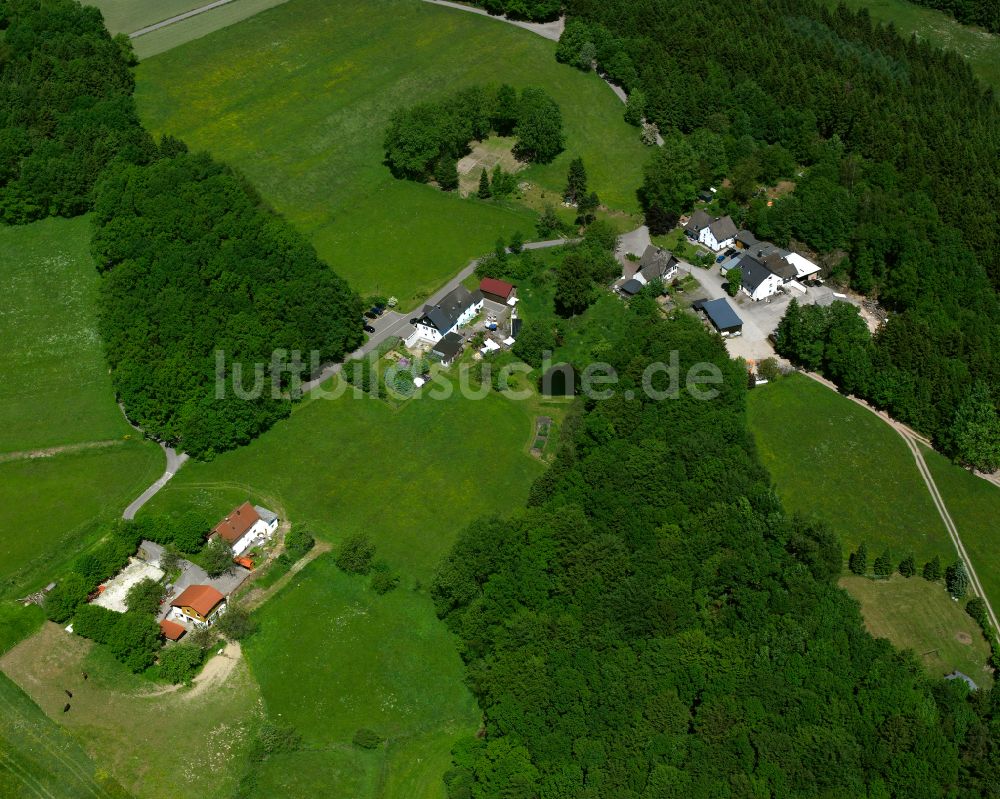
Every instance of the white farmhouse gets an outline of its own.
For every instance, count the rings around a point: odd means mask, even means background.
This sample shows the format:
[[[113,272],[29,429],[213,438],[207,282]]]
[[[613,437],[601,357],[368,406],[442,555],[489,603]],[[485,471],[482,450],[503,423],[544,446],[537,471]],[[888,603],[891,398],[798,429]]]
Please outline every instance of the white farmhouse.
[[[730,216],[712,218],[704,211],[699,209],[693,213],[685,227],[686,234],[691,238],[717,252],[732,246],[736,242],[738,230]]]
[[[217,536],[231,547],[235,559],[257,542],[269,539],[278,527],[278,516],[267,509],[245,502],[230,513],[213,528],[212,535]]]
[[[471,292],[461,285],[450,292],[437,304],[425,306],[415,325],[416,329],[406,343],[409,347],[421,339],[434,345],[451,332],[455,332],[464,325],[469,323],[483,308],[484,298],[479,290]]]

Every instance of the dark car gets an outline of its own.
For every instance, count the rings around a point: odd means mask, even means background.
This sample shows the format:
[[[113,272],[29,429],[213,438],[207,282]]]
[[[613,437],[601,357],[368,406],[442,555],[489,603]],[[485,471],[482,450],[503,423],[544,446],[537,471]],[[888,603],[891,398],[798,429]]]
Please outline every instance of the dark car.
[[[365,314],[371,318],[375,318],[381,315],[384,311],[384,307],[375,305]]]
[[[374,327],[368,323],[364,324],[363,328],[366,333],[372,334],[376,332]]]
[[[420,322],[420,318],[418,317],[414,317],[409,320],[410,325],[415,325],[419,323]]]
[[[731,249],[726,250],[724,254],[727,257],[733,257],[733,256],[737,255],[738,251],[733,248],[729,248]]]
[[[365,312],[365,316],[369,319],[374,319],[378,318],[378,314],[372,309]]]

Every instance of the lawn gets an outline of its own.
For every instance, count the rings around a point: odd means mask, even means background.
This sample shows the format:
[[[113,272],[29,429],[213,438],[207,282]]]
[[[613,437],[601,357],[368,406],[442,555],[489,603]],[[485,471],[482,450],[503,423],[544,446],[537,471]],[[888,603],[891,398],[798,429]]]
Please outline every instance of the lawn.
[[[244,661],[238,661],[226,678],[201,688],[175,691],[130,673],[105,650],[78,636],[70,635],[54,624],[46,624],[40,633],[23,642],[0,659],[0,667],[31,696],[35,703],[33,727],[56,728],[41,712],[56,720],[99,765],[139,799],[171,796],[180,799],[230,799],[244,766],[249,730],[263,711],[259,689]],[[7,713],[0,714],[0,731],[7,723]],[[79,792],[65,795],[75,797],[89,795]],[[63,691],[69,689],[74,694],[70,700]],[[6,680],[0,680],[1,697]],[[63,713],[67,701],[72,709]]]
[[[1000,36],[990,34],[983,29],[962,25],[943,12],[919,6],[904,0],[826,0],[832,8],[841,3],[854,10],[866,7],[875,21],[894,24],[898,32],[906,38],[914,34],[919,38],[944,48],[956,50],[970,65],[974,73],[987,85],[1000,91]]]
[[[963,605],[952,600],[941,583],[931,584],[919,577],[907,579],[895,574],[889,581],[878,581],[851,575],[843,577],[840,584],[861,604],[861,611],[868,629],[876,637],[887,638],[899,648],[912,650],[932,675],[942,676],[957,669],[970,676],[981,686],[989,686],[992,681],[987,665],[989,648],[974,620],[965,613]]]
[[[95,6],[101,10],[106,26],[111,33],[130,33],[143,27],[169,18],[206,4],[212,0],[89,0],[84,4]]]
[[[528,32],[481,17],[412,0],[346,0],[333,7],[321,0],[292,0],[237,24],[144,61],[138,68],[136,95],[143,118],[153,133],[170,132],[243,170],[267,200],[313,242],[321,256],[360,291],[393,294],[410,307],[502,236],[517,230],[532,235],[534,213],[525,208],[450,196],[428,186],[395,180],[383,164],[382,134],[394,109],[440,97],[468,84],[508,82],[517,87],[540,85],[557,100],[564,118],[568,149],[550,165],[532,167],[518,175],[559,195],[570,159],[579,154],[586,162],[592,185],[605,203],[631,212],[638,209],[635,193],[647,154],[634,129],[623,122],[621,103],[597,76],[555,63],[553,43]]]
[[[270,716],[291,724],[303,735],[306,749],[324,749],[326,757],[296,754],[287,757],[298,764],[295,769],[266,767],[261,796],[307,787],[311,779],[316,786],[327,784],[336,796],[439,797],[451,747],[460,736],[474,734],[480,721],[475,702],[463,683],[463,667],[451,636],[436,618],[426,592],[413,592],[411,580],[382,597],[370,590],[365,577],[345,575],[337,569],[331,556],[323,555],[299,574],[291,584],[257,613],[262,629],[246,643],[245,652],[261,688]],[[388,748],[371,753],[352,748],[351,740],[357,728],[371,728],[388,741]],[[372,782],[372,772],[378,775],[378,792]]]
[[[1000,488],[955,465],[941,455],[924,448],[924,457],[966,549],[995,610],[1000,612],[1000,525]]]
[[[0,315],[0,371],[5,378],[0,388],[0,452],[22,451],[81,442],[119,439],[132,432],[115,402],[108,371],[96,327],[96,303],[99,278],[89,254],[89,220],[84,217],[72,219],[50,219],[19,227],[0,226],[0,293],[5,299]]]
[[[35,703],[12,681],[0,671],[0,796],[13,798],[78,799],[85,796],[94,799],[124,799],[127,795],[113,779],[101,773],[79,744],[57,724],[45,716]]]
[[[945,564],[955,560],[955,551],[908,448],[898,434],[870,412],[811,379],[795,374],[750,392],[748,399],[749,423],[764,465],[768,468],[786,509],[814,516],[828,523],[841,539],[845,553],[865,540],[872,558],[888,547],[896,560],[913,552],[919,565],[937,554]]]

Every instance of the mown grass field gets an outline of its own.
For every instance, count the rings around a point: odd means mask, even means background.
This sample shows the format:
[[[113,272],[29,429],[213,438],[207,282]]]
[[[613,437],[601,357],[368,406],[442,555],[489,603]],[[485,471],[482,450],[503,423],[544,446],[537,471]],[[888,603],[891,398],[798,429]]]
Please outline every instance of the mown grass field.
[[[89,220],[49,219],[20,227],[0,227],[0,288],[5,300],[0,316],[0,368],[5,378],[0,390],[0,506],[5,508],[5,523],[0,533],[0,597],[24,586],[35,588],[56,576],[51,572],[89,543],[100,519],[113,518],[163,471],[163,456],[154,444],[137,440],[115,401],[96,326],[98,276],[89,255]]]
[[[1000,614],[1000,488],[954,464],[940,454],[924,448],[924,458],[967,551],[975,566],[977,574],[995,610]]]
[[[83,216],[75,219],[50,219],[19,227],[0,226],[0,294],[5,298],[0,314],[0,372],[5,376],[0,388],[0,453],[120,438],[132,432],[114,401],[110,378],[96,327],[96,303],[99,278],[89,255],[89,220]]]
[[[45,715],[57,721],[97,764],[139,799],[161,799],[167,795],[179,799],[230,799],[245,765],[250,730],[264,711],[258,687],[244,661],[238,662],[225,677],[205,687],[176,691],[130,673],[103,648],[48,623],[40,633],[23,642],[0,659],[0,668],[36,702],[27,730],[57,728]],[[43,759],[47,771],[58,774],[58,761]],[[65,795],[75,797],[91,796],[80,790]],[[7,724],[6,715],[0,712],[0,731]],[[65,695],[64,689],[72,690],[72,700]],[[70,702],[71,710],[63,712],[65,703]]]
[[[130,33],[146,26],[169,18],[207,4],[205,0],[89,0],[84,4],[94,6],[101,10],[106,26],[111,33]]]
[[[480,721],[475,701],[463,683],[463,667],[451,636],[436,619],[428,596],[412,591],[412,580],[382,597],[367,588],[367,577],[343,575],[328,554],[309,565],[290,585],[257,613],[262,628],[244,647],[271,716],[293,725],[303,735],[306,748],[323,752],[293,753],[265,766],[259,784],[261,797],[279,794],[310,795],[325,785],[338,796],[378,796],[418,799],[443,796],[442,774],[448,769],[450,749],[459,737],[474,734]],[[387,747],[370,753],[350,744],[356,729],[371,728],[388,741]]]
[[[841,578],[841,584],[861,605],[861,611],[868,629],[875,637],[888,638],[900,649],[911,649],[933,676],[943,676],[957,669],[970,676],[980,686],[990,686],[992,678],[987,666],[989,648],[975,621],[965,613],[963,604],[953,601],[941,583],[930,583],[917,576],[906,580],[897,574],[887,581],[874,580],[850,575]]]
[[[144,120],[154,133],[170,132],[242,169],[270,203],[311,239],[322,257],[361,291],[394,294],[406,305],[414,304],[477,255],[516,229],[532,235],[534,214],[521,206],[506,207],[447,195],[427,186],[395,180],[383,164],[382,135],[394,109],[440,97],[469,84],[508,82],[517,87],[540,85],[556,99],[562,110],[568,149],[551,165],[532,167],[519,175],[557,194],[563,190],[568,163],[576,154],[585,158],[592,185],[605,203],[628,210],[637,209],[636,191],[647,154],[634,129],[623,123],[621,103],[599,78],[554,62],[554,43],[497,21],[412,0],[346,0],[333,6],[320,0],[292,0],[237,24],[144,61],[137,70],[137,98]]]
[[[872,559],[888,547],[897,561],[912,552],[920,565],[937,554],[946,565],[955,559],[955,551],[908,448],[898,434],[870,412],[809,378],[795,374],[749,392],[747,417],[763,462],[770,472],[786,509],[812,515],[827,522],[840,538],[846,553],[865,540]]]
[[[915,34],[919,38],[943,48],[955,50],[969,63],[974,73],[987,85],[1000,91],[1000,37],[989,33],[982,29],[963,25],[957,22],[950,16],[934,9],[918,6],[905,0],[826,0],[832,8],[841,3],[853,10],[867,8],[874,20],[884,23],[891,22],[905,38]]]

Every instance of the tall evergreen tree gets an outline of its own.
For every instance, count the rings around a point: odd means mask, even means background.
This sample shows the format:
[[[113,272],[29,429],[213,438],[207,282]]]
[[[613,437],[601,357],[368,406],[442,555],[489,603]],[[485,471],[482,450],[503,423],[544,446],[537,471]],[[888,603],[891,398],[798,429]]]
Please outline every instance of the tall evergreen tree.
[[[934,556],[930,561],[926,562],[923,568],[922,575],[924,579],[931,582],[935,582],[941,579],[941,568],[940,559],[938,556]]]
[[[867,568],[867,546],[863,541],[855,551],[850,554],[848,566],[850,571],[855,575],[862,576],[866,574]]]
[[[947,590],[954,598],[961,599],[967,592],[969,584],[969,579],[967,569],[963,561],[960,559],[947,568],[945,577]]]
[[[489,177],[487,170],[483,168],[480,175],[477,196],[481,199],[488,199],[492,196]]]
[[[588,180],[586,170],[582,157],[577,157],[572,160],[569,165],[566,188],[564,194],[567,201],[572,203],[576,203],[587,194]]]

